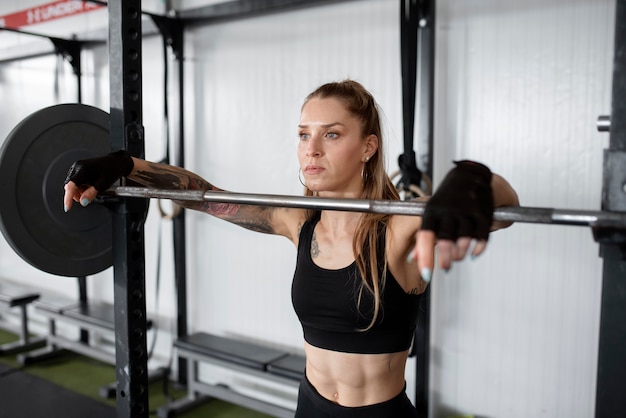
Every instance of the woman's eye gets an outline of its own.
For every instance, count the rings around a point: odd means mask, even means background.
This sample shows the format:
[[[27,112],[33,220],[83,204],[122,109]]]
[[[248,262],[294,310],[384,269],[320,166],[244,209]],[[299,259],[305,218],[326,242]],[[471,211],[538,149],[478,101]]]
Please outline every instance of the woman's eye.
[[[298,137],[301,140],[305,140],[309,139],[309,134],[305,133],[300,133],[299,132]]]
[[[337,139],[339,135],[339,134],[334,132],[330,132],[326,134],[327,137],[331,139]]]

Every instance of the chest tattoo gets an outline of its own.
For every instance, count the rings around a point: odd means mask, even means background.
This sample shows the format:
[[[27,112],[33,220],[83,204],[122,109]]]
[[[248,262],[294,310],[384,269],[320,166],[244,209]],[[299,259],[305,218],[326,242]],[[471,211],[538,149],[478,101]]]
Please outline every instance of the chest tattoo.
[[[318,241],[317,241],[315,233],[313,233],[311,244],[311,256],[313,259],[319,256],[320,253]]]
[[[422,293],[420,288],[412,288],[408,293],[408,294],[413,295],[420,295]]]

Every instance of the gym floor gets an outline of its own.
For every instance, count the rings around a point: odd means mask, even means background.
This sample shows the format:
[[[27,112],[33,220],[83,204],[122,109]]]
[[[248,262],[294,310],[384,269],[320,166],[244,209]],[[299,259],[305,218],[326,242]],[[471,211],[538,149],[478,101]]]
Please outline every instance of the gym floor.
[[[115,367],[77,354],[69,353],[56,359],[26,366],[19,365],[15,355],[0,356],[0,388],[4,405],[0,411],[0,418],[30,418],[35,416],[32,408],[36,407],[46,411],[45,416],[50,417],[62,416],[67,418],[75,416],[96,418],[105,417],[114,417],[116,404],[114,399],[104,399],[98,395],[99,388],[108,385],[114,381]],[[212,400],[201,406],[178,416],[182,418],[210,417],[221,418],[263,418],[269,416],[218,400]],[[163,381],[158,381],[151,384],[149,391],[150,416],[157,416],[156,409],[167,403],[163,388]],[[186,393],[169,383],[169,396],[174,399],[184,397]],[[17,340],[16,335],[0,330],[0,344]],[[7,403],[15,405],[7,407]]]

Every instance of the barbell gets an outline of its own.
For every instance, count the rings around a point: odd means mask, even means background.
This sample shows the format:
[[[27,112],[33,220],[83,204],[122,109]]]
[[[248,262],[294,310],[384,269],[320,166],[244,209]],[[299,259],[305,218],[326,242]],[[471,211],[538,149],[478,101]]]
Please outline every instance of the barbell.
[[[136,198],[150,198],[167,199],[183,201],[193,201],[281,207],[302,208],[306,209],[363,212],[393,215],[422,216],[427,203],[414,201],[311,197],[268,194],[238,193],[222,191],[184,190],[157,189],[138,187],[115,187],[104,193],[113,196]],[[626,212],[616,212],[529,207],[501,207],[494,210],[494,219],[499,221],[524,223],[552,224],[597,227],[595,226],[622,224],[626,226]]]
[[[66,214],[62,209],[63,183],[68,169],[74,161],[110,153],[109,115],[98,108],[80,104],[64,104],[44,108],[27,117],[11,131],[0,150],[0,229],[13,250],[26,261],[38,269],[55,275],[72,277],[89,276],[110,267],[112,263],[112,229],[110,212],[105,205],[94,204],[84,207],[78,205]],[[419,216],[424,213],[425,203],[421,202],[292,196],[214,191],[157,189],[138,187],[113,187],[97,199],[101,201],[112,197],[135,198],[150,198],[313,209]],[[616,212],[528,207],[508,207],[495,209],[494,220],[511,222],[584,226],[595,228],[616,227],[626,230],[626,212]]]

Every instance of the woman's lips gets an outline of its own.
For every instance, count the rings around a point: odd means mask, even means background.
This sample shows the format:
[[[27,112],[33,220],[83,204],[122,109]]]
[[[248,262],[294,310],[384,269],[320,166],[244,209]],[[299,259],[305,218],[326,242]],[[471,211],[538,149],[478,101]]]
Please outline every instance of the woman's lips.
[[[307,174],[318,174],[325,170],[324,169],[324,168],[320,166],[314,165],[307,165],[305,168],[304,172]]]

